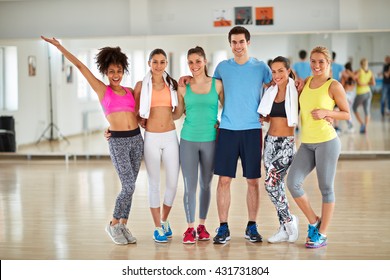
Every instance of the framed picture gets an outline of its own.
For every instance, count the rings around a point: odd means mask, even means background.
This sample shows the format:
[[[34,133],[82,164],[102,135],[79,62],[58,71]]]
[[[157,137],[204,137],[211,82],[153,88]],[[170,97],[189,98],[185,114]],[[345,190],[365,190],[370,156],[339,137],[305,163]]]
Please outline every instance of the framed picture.
[[[235,24],[238,25],[250,25],[253,23],[252,14],[252,7],[235,7]]]
[[[36,57],[34,56],[28,56],[28,75],[31,76],[35,76],[36,74]]]
[[[213,23],[214,27],[219,27],[230,26],[232,25],[231,14],[231,10],[221,9],[215,9],[214,12],[214,18]]]
[[[256,25],[273,25],[273,7],[257,7],[256,10]]]

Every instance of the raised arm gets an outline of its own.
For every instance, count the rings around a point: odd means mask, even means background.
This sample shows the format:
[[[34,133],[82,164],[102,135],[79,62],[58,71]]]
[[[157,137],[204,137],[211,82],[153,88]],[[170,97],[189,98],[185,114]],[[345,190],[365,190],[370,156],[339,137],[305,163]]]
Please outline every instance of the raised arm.
[[[52,39],[42,36],[41,37],[42,39],[56,47],[73,65],[79,69],[82,74],[86,79],[92,88],[97,94],[100,100],[102,99],[106,90],[106,86],[103,82],[96,78],[88,68],[76,57],[60,44],[60,42],[53,37]]]

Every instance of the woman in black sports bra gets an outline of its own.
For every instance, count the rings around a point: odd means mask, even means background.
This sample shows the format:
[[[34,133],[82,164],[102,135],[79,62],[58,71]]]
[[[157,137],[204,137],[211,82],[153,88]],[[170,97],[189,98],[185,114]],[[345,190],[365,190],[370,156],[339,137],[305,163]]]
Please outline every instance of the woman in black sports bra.
[[[271,243],[288,242],[295,242],[298,238],[299,234],[298,229],[298,218],[291,214],[285,190],[284,178],[296,152],[294,133],[295,127],[288,125],[286,110],[286,94],[290,77],[294,79],[294,75],[290,68],[290,64],[287,58],[279,56],[274,59],[271,63],[271,67],[273,80],[277,87],[277,92],[274,100],[270,111],[267,117],[260,116],[260,122],[269,122],[269,128],[264,140],[264,154],[263,159],[266,173],[265,182],[265,187],[271,200],[275,206],[280,224],[279,230],[267,240]],[[294,106],[298,106],[297,93],[295,102],[290,102]],[[264,94],[271,94],[267,90]]]

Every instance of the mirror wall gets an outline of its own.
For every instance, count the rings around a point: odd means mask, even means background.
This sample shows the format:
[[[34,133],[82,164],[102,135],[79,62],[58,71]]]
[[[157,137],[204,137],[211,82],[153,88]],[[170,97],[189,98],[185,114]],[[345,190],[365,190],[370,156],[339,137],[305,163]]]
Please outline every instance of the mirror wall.
[[[50,121],[50,98],[53,97],[53,120],[63,135],[69,137],[103,129],[107,126],[99,104],[96,98],[90,98],[87,92],[82,98],[80,91],[83,87],[83,79],[79,79],[77,71],[68,61],[64,60],[59,52],[39,39],[34,40],[0,41],[0,46],[17,48],[17,65],[18,105],[16,110],[0,109],[0,115],[13,115],[16,123],[17,144],[21,148],[38,140]],[[381,73],[385,56],[389,55],[390,31],[371,32],[339,32],[268,34],[252,34],[249,51],[250,55],[264,61],[279,55],[287,56],[293,63],[298,61],[298,52],[302,49],[309,51],[317,45],[324,45],[337,53],[336,61],[341,64],[351,61],[354,69],[358,69],[360,59],[364,57],[370,62],[370,66],[375,73],[378,83],[374,90],[372,109],[372,127],[366,135],[361,135],[357,132],[349,134],[342,133],[343,149],[349,151],[359,150],[376,151],[390,150],[389,131],[390,117],[381,118],[379,112],[379,102]],[[131,66],[130,73],[124,84],[134,88],[135,81],[141,80],[147,70],[147,58],[150,51],[155,48],[163,48],[169,55],[169,72],[175,79],[187,73],[186,53],[189,48],[199,45],[205,49],[209,64],[209,72],[212,73],[218,62],[222,59],[231,57],[231,52],[226,35],[169,35],[167,36],[145,36],[90,38],[85,39],[63,38],[61,43],[73,53],[84,59],[91,68],[95,67],[93,58],[98,49],[105,46],[120,46],[129,57]],[[28,69],[31,56],[36,64],[35,75],[29,75]],[[84,86],[84,90],[89,91],[88,86]],[[346,127],[345,123],[340,126]]]

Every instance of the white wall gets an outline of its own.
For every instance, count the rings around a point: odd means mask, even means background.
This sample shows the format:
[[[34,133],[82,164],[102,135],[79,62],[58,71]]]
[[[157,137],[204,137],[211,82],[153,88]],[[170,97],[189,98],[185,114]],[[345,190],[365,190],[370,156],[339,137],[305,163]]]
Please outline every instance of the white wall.
[[[228,27],[212,28],[212,12],[213,8],[232,7],[241,5],[262,6],[274,6],[275,14],[275,26],[265,27],[247,26],[252,34],[250,54],[265,61],[278,55],[287,56],[294,62],[300,49],[309,50],[315,46],[322,44],[337,52],[337,62],[344,64],[349,57],[353,57],[355,69],[361,57],[367,57],[369,61],[382,62],[389,50],[390,40],[389,23],[384,14],[390,5],[390,1],[373,0],[369,5],[360,0],[328,0],[324,9],[324,2],[315,0],[263,1],[237,1],[219,0],[211,1],[151,0],[147,1],[121,0],[101,1],[103,0],[4,1],[0,0],[0,46],[16,46],[18,59],[18,82],[19,102],[17,111],[0,111],[0,115],[14,115],[16,123],[17,145],[36,142],[50,121],[49,100],[49,67],[47,43],[39,39],[39,35],[55,36],[61,38],[65,47],[75,54],[81,51],[97,49],[106,46],[119,46],[128,54],[138,51],[144,52],[145,56],[154,48],[162,48],[173,56],[171,75],[177,79],[180,75],[180,56],[190,48],[199,45],[205,49],[210,62],[215,51],[224,50],[231,56],[227,38]],[[77,98],[77,85],[75,76],[72,84],[66,83],[66,75],[62,70],[60,53],[56,49],[51,54],[52,91],[54,99],[54,122],[65,136],[83,133],[83,113],[87,111],[102,112],[97,101],[80,102]],[[28,76],[28,63],[27,58],[30,54],[37,57],[37,74],[33,77]],[[366,28],[384,29],[378,33],[374,32],[362,33]],[[93,115],[100,119],[103,128],[107,125],[101,113]],[[117,16],[113,18],[109,16],[114,9]],[[353,32],[344,33],[339,29],[349,29]],[[133,80],[138,79],[144,73],[139,73]],[[132,68],[132,76],[136,74]],[[87,13],[80,15],[82,10]]]
[[[44,0],[14,1],[0,0],[0,38],[37,38],[40,34],[54,35],[60,37],[100,37],[144,35],[193,34],[226,34],[228,27],[213,28],[214,9],[225,9],[233,11],[235,7],[243,6],[262,7],[270,6],[274,7],[274,25],[264,26],[248,25],[248,29],[253,33],[300,32],[350,30],[389,29],[388,11],[390,10],[390,1],[386,0],[292,0],[284,1],[262,0],[239,1],[227,0],[163,0],[69,0]]]

